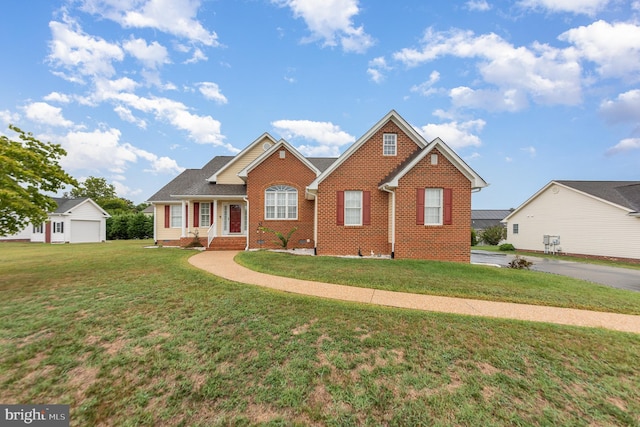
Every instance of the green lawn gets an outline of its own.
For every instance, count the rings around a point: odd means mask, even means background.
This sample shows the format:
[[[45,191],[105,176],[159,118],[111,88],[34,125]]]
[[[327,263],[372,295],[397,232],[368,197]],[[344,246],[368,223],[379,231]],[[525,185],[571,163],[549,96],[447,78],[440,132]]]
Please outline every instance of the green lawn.
[[[454,263],[413,260],[363,259],[346,258],[297,256],[286,253],[267,251],[240,252],[236,257],[236,261],[251,269],[267,273],[316,281],[395,291],[512,302],[634,314],[640,314],[640,292],[616,289],[562,276],[532,271]]]
[[[0,403],[61,403],[71,405],[71,426],[142,426],[355,425],[496,426],[529,425],[577,426],[638,425],[640,421],[640,335],[601,330],[403,310],[309,298],[221,280],[187,264],[192,251],[173,249],[143,249],[144,241],[78,245],[0,244]]]

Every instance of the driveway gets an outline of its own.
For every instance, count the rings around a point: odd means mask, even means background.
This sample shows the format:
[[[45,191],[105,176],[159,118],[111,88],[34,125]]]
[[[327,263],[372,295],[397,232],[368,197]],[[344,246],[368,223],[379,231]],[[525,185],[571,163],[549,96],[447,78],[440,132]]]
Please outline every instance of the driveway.
[[[531,256],[526,255],[525,258],[533,263],[531,270],[567,276],[600,284],[616,288],[636,291],[640,292],[640,270],[612,267],[600,265],[575,262]],[[484,264],[497,265],[502,267],[507,266],[510,261],[514,258],[514,255],[477,250],[471,250],[471,262],[475,264]]]

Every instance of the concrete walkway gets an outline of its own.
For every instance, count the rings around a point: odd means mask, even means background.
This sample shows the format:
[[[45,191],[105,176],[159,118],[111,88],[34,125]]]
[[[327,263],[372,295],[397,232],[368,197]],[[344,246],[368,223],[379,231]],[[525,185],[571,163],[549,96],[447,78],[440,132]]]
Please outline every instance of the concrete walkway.
[[[253,271],[241,266],[234,261],[236,251],[205,251],[189,258],[190,264],[220,277],[233,281],[275,289],[281,291],[339,300],[429,311],[541,322],[579,326],[598,327],[626,332],[640,333],[640,316],[523,304],[509,303],[426,295],[387,291],[302,280],[270,275]]]

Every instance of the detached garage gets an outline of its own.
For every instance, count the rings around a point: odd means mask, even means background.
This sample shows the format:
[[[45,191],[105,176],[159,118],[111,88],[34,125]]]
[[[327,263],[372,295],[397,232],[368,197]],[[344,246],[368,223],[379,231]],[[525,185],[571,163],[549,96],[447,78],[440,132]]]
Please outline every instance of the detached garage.
[[[32,224],[16,235],[2,237],[0,240],[11,241],[24,241],[54,243],[91,243],[102,242],[106,240],[106,219],[111,216],[91,199],[87,198],[68,199],[64,198],[52,198],[57,204],[57,209],[53,212],[48,214],[48,221],[44,224]]]

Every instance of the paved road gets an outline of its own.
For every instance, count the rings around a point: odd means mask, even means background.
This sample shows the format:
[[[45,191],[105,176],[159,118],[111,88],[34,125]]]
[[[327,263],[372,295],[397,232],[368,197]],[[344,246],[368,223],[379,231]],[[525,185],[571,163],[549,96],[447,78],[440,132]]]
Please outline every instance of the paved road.
[[[523,257],[533,262],[532,270],[567,276],[589,281],[600,284],[612,287],[640,292],[640,270],[611,267],[599,265],[530,256]],[[506,266],[514,257],[513,255],[483,251],[473,250],[471,256],[471,262],[481,264],[490,264],[502,266]]]

